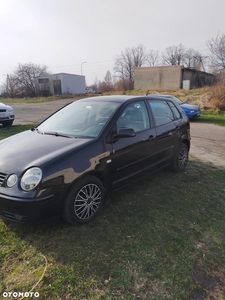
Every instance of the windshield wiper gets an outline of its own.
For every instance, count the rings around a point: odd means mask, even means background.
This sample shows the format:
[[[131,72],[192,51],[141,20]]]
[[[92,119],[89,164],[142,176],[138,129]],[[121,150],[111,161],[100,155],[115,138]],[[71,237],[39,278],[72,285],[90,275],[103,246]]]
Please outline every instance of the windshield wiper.
[[[48,135],[53,135],[57,137],[59,136],[60,137],[72,138],[71,137],[70,135],[63,134],[53,131],[46,131],[42,133]]]

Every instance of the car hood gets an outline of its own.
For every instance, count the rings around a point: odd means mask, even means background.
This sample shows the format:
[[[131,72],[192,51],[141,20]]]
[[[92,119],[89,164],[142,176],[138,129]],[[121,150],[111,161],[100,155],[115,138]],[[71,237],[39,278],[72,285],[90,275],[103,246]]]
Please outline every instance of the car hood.
[[[180,105],[182,108],[186,109],[195,110],[199,110],[199,107],[196,105],[188,104],[184,103]]]
[[[0,108],[3,109],[12,108],[10,106],[3,104],[5,103],[0,102]]]
[[[0,172],[8,174],[15,173],[19,176],[26,169],[32,166],[41,166],[58,156],[62,155],[65,153],[78,148],[92,141],[92,139],[70,138],[63,137],[52,135],[47,135],[39,133],[38,132],[29,130],[2,140],[0,143]]]

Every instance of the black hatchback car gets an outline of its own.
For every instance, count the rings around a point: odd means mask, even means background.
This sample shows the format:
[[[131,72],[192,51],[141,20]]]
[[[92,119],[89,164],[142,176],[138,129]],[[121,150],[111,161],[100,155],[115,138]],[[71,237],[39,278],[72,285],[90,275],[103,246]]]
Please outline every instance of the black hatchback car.
[[[61,216],[70,224],[90,222],[97,215],[103,203],[105,195],[149,173],[168,166],[173,170],[179,172],[184,170],[187,164],[190,145],[190,128],[188,118],[179,105],[172,100],[167,98],[150,96],[99,96],[76,101],[64,107],[56,112],[37,126],[29,130],[0,141],[0,214],[3,218],[14,221],[34,223]]]

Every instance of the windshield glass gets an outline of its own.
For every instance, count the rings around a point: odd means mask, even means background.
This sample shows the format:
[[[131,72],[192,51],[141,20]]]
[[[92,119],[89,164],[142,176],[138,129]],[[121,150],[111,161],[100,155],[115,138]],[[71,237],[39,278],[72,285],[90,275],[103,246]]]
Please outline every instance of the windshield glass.
[[[113,113],[119,105],[118,103],[97,101],[85,101],[79,100],[70,104],[57,112],[37,127],[39,132],[48,134],[63,135],[67,135],[73,137],[97,137],[103,129],[108,122],[111,117]]]
[[[176,101],[179,105],[183,104],[185,102],[183,102],[179,99],[176,97],[174,95],[172,99]]]

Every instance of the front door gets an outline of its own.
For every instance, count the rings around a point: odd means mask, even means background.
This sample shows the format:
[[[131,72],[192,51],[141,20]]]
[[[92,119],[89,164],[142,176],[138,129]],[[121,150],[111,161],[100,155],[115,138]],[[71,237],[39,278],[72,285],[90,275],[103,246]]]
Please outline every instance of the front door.
[[[117,120],[115,126],[117,130],[120,128],[133,128],[136,135],[133,137],[128,137],[120,138],[112,144],[113,152],[111,165],[113,174],[112,173],[113,189],[116,189],[132,180],[137,179],[148,173],[151,168],[156,165],[155,157],[157,153],[157,143],[155,138],[156,136],[155,128],[151,128],[147,111],[144,101],[139,101],[128,104]]]
[[[60,78],[59,80],[54,80],[53,82],[54,90],[54,94],[57,95],[61,95],[62,93],[61,82]]]

